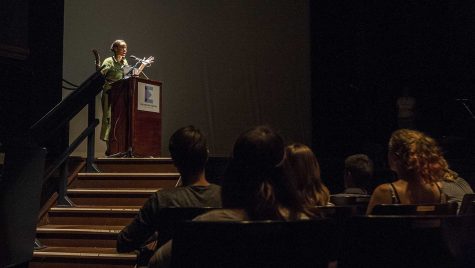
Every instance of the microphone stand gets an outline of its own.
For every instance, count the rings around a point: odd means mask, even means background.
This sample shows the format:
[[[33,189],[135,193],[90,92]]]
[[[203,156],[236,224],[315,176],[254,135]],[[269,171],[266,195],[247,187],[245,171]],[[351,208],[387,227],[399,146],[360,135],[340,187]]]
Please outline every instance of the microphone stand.
[[[145,71],[140,72],[145,76],[145,78],[149,80],[149,77],[143,72]]]
[[[138,69],[138,67],[137,67],[139,63],[141,64],[145,61],[145,57],[144,59],[136,58],[138,57],[133,57],[137,62],[135,63],[131,69],[126,75],[128,75],[131,71],[132,73],[131,77],[132,75],[133,77],[133,71],[134,69]],[[141,73],[145,76],[146,79],[150,79],[149,78],[142,69]],[[145,67],[150,66],[150,63],[149,63]],[[138,76],[141,74],[139,73],[137,76]]]
[[[474,119],[475,121],[475,116],[471,110],[468,106],[465,101],[469,100],[467,99],[458,99],[470,115],[472,119]]]
[[[137,61],[127,73],[127,74],[124,75],[126,76],[128,75],[133,76],[133,70],[138,68],[137,67],[137,65],[142,61]]]

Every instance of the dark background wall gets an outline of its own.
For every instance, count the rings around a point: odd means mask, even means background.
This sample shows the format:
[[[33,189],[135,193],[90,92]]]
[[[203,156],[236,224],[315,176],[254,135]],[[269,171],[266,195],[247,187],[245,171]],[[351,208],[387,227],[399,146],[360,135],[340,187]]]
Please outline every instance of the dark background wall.
[[[115,0],[65,0],[65,18],[63,78],[79,83],[94,70],[91,48],[96,48],[103,58],[111,56],[109,47],[114,39],[125,39],[128,43],[128,54],[142,57],[153,55],[158,59],[151,67],[144,70],[151,79],[163,81],[162,134],[162,155],[169,155],[167,148],[168,139],[175,130],[185,125],[192,124],[197,126],[208,136],[210,151],[213,155],[228,156],[238,134],[251,126],[266,123],[277,129],[288,139],[311,144],[310,61],[309,1],[265,0],[223,1],[203,0],[199,1],[185,0],[171,1],[141,0],[137,1]],[[85,126],[86,112],[84,111],[71,122],[71,139]],[[97,140],[96,155],[103,156],[105,149],[104,142]],[[74,152],[80,155],[85,153],[85,145]],[[127,58],[132,65],[135,60]]]
[[[396,127],[396,100],[404,86],[409,86],[417,102],[418,128],[438,138],[451,159],[472,158],[473,119],[457,99],[473,99],[475,39],[475,7],[471,0],[458,2],[417,0],[411,1],[333,1],[327,0],[290,2],[286,1],[245,1],[220,5],[212,2],[172,1],[100,1],[52,1],[11,1],[0,10],[3,26],[0,36],[1,90],[1,141],[21,133],[61,99],[60,81],[63,77],[79,83],[93,71],[91,48],[98,48],[103,56],[109,56],[107,47],[116,37],[129,40],[130,52],[139,56],[156,55],[160,60],[148,71],[154,79],[163,80],[167,102],[163,143],[176,127],[191,123],[199,125],[212,137],[212,148],[217,155],[227,155],[237,132],[250,125],[267,122],[281,130],[287,139],[311,144],[320,160],[327,183],[339,189],[343,157],[351,153],[368,152],[383,168],[385,164],[385,149],[388,137]],[[5,54],[5,45],[20,48],[13,57]],[[73,134],[81,129],[81,118],[70,126]]]
[[[312,101],[313,143],[315,150],[320,154],[330,182],[336,176],[341,178],[342,158],[353,153],[367,153],[384,168],[386,157],[385,149],[389,136],[397,127],[397,112],[396,101],[404,86],[411,88],[411,95],[416,98],[417,128],[437,138],[451,158],[472,157],[473,119],[457,98],[473,99],[474,65],[474,7],[471,1],[454,2],[446,1],[327,1],[311,1],[312,79]],[[471,107],[472,102],[468,100],[467,105]],[[341,188],[341,184],[337,184],[335,188]]]
[[[0,73],[0,142],[5,143],[9,140],[16,139],[25,134],[31,125],[35,123],[61,100],[62,57],[63,23],[63,9],[64,5],[62,0],[57,0],[45,2],[34,0],[21,0],[2,3],[0,14],[2,27],[0,34],[0,63],[2,67]],[[52,139],[46,143],[51,153],[58,151],[59,147],[64,145],[63,139],[65,130],[57,133],[52,133]]]

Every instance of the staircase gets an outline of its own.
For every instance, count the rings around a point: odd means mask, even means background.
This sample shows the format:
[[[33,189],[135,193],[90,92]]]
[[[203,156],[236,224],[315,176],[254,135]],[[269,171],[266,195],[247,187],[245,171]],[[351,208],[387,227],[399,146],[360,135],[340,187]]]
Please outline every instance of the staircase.
[[[179,177],[178,173],[169,158],[100,158],[95,161],[101,173],[78,173],[76,178],[72,180],[68,188],[68,196],[74,203],[75,207],[61,207],[53,206],[39,222],[37,229],[37,239],[46,247],[35,251],[29,266],[31,268],[82,267],[100,267],[129,268],[134,267],[136,256],[135,252],[123,254],[116,252],[116,238],[119,231],[132,220],[146,200],[151,194],[160,189],[174,187]]]

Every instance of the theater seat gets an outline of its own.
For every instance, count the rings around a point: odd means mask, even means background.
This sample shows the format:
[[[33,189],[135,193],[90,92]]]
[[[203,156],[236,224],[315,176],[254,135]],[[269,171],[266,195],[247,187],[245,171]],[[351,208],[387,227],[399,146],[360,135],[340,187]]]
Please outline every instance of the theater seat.
[[[172,267],[323,267],[327,267],[329,261],[335,258],[335,243],[333,238],[335,234],[335,223],[330,218],[312,221],[294,221],[290,222],[272,221],[213,222],[183,222],[177,229],[173,240],[172,257]]]
[[[151,236],[145,244],[147,244],[153,241],[157,241],[157,249],[163,245],[172,238],[175,232],[176,225],[181,222],[193,219],[199,215],[200,215],[217,208],[207,207],[168,207],[160,209],[157,218],[159,219],[157,229],[160,231],[156,232],[152,237]],[[137,258],[136,262],[138,267],[146,267],[154,251],[150,250],[145,246],[138,251]]]
[[[315,212],[322,216],[323,218],[342,219],[344,220],[352,216],[359,215],[363,215],[366,213],[362,213],[357,207],[353,206],[319,206],[315,208]]]
[[[462,201],[459,213],[461,215],[468,215],[475,214],[475,193],[473,194],[465,194]]]
[[[456,215],[457,211],[458,205],[457,203],[447,203],[445,204],[380,204],[375,206],[372,211],[370,215]]]
[[[338,206],[359,205],[365,205],[367,206],[371,197],[371,195],[350,194],[336,194],[330,196],[330,202]]]
[[[336,206],[352,206],[356,208],[357,214],[364,215],[366,212],[369,201],[371,197],[370,195],[350,194],[336,194],[330,196],[330,202]]]
[[[342,243],[338,264],[338,268],[371,268],[382,267],[386,268],[395,267],[430,267],[435,268],[460,267],[453,249],[460,248],[461,241],[453,237],[453,245],[450,246],[448,233],[453,233],[458,230],[452,229],[455,223],[461,217],[455,216],[370,216],[355,217],[348,221],[344,231],[345,243]]]
[[[161,246],[171,239],[175,231],[177,224],[184,221],[191,220],[200,215],[218,208],[208,207],[169,207],[160,209],[158,216],[160,220],[158,224],[159,235],[158,236],[158,246]]]

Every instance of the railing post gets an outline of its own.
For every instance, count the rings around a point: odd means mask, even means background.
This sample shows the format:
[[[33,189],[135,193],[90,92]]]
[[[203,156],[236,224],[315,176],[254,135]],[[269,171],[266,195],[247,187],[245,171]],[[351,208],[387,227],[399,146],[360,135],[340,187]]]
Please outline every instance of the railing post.
[[[100,172],[96,165],[94,164],[95,146],[95,131],[93,131],[88,135],[87,142],[87,151],[86,168],[86,172],[91,172],[93,173]],[[88,104],[88,124],[89,126],[93,124],[96,119],[95,118],[95,102],[96,104],[95,98],[96,97],[92,98]]]
[[[70,207],[74,207],[74,203],[71,201],[67,195],[68,171],[68,161],[67,159],[61,164],[60,168],[60,172],[58,184],[58,193],[57,206]]]

